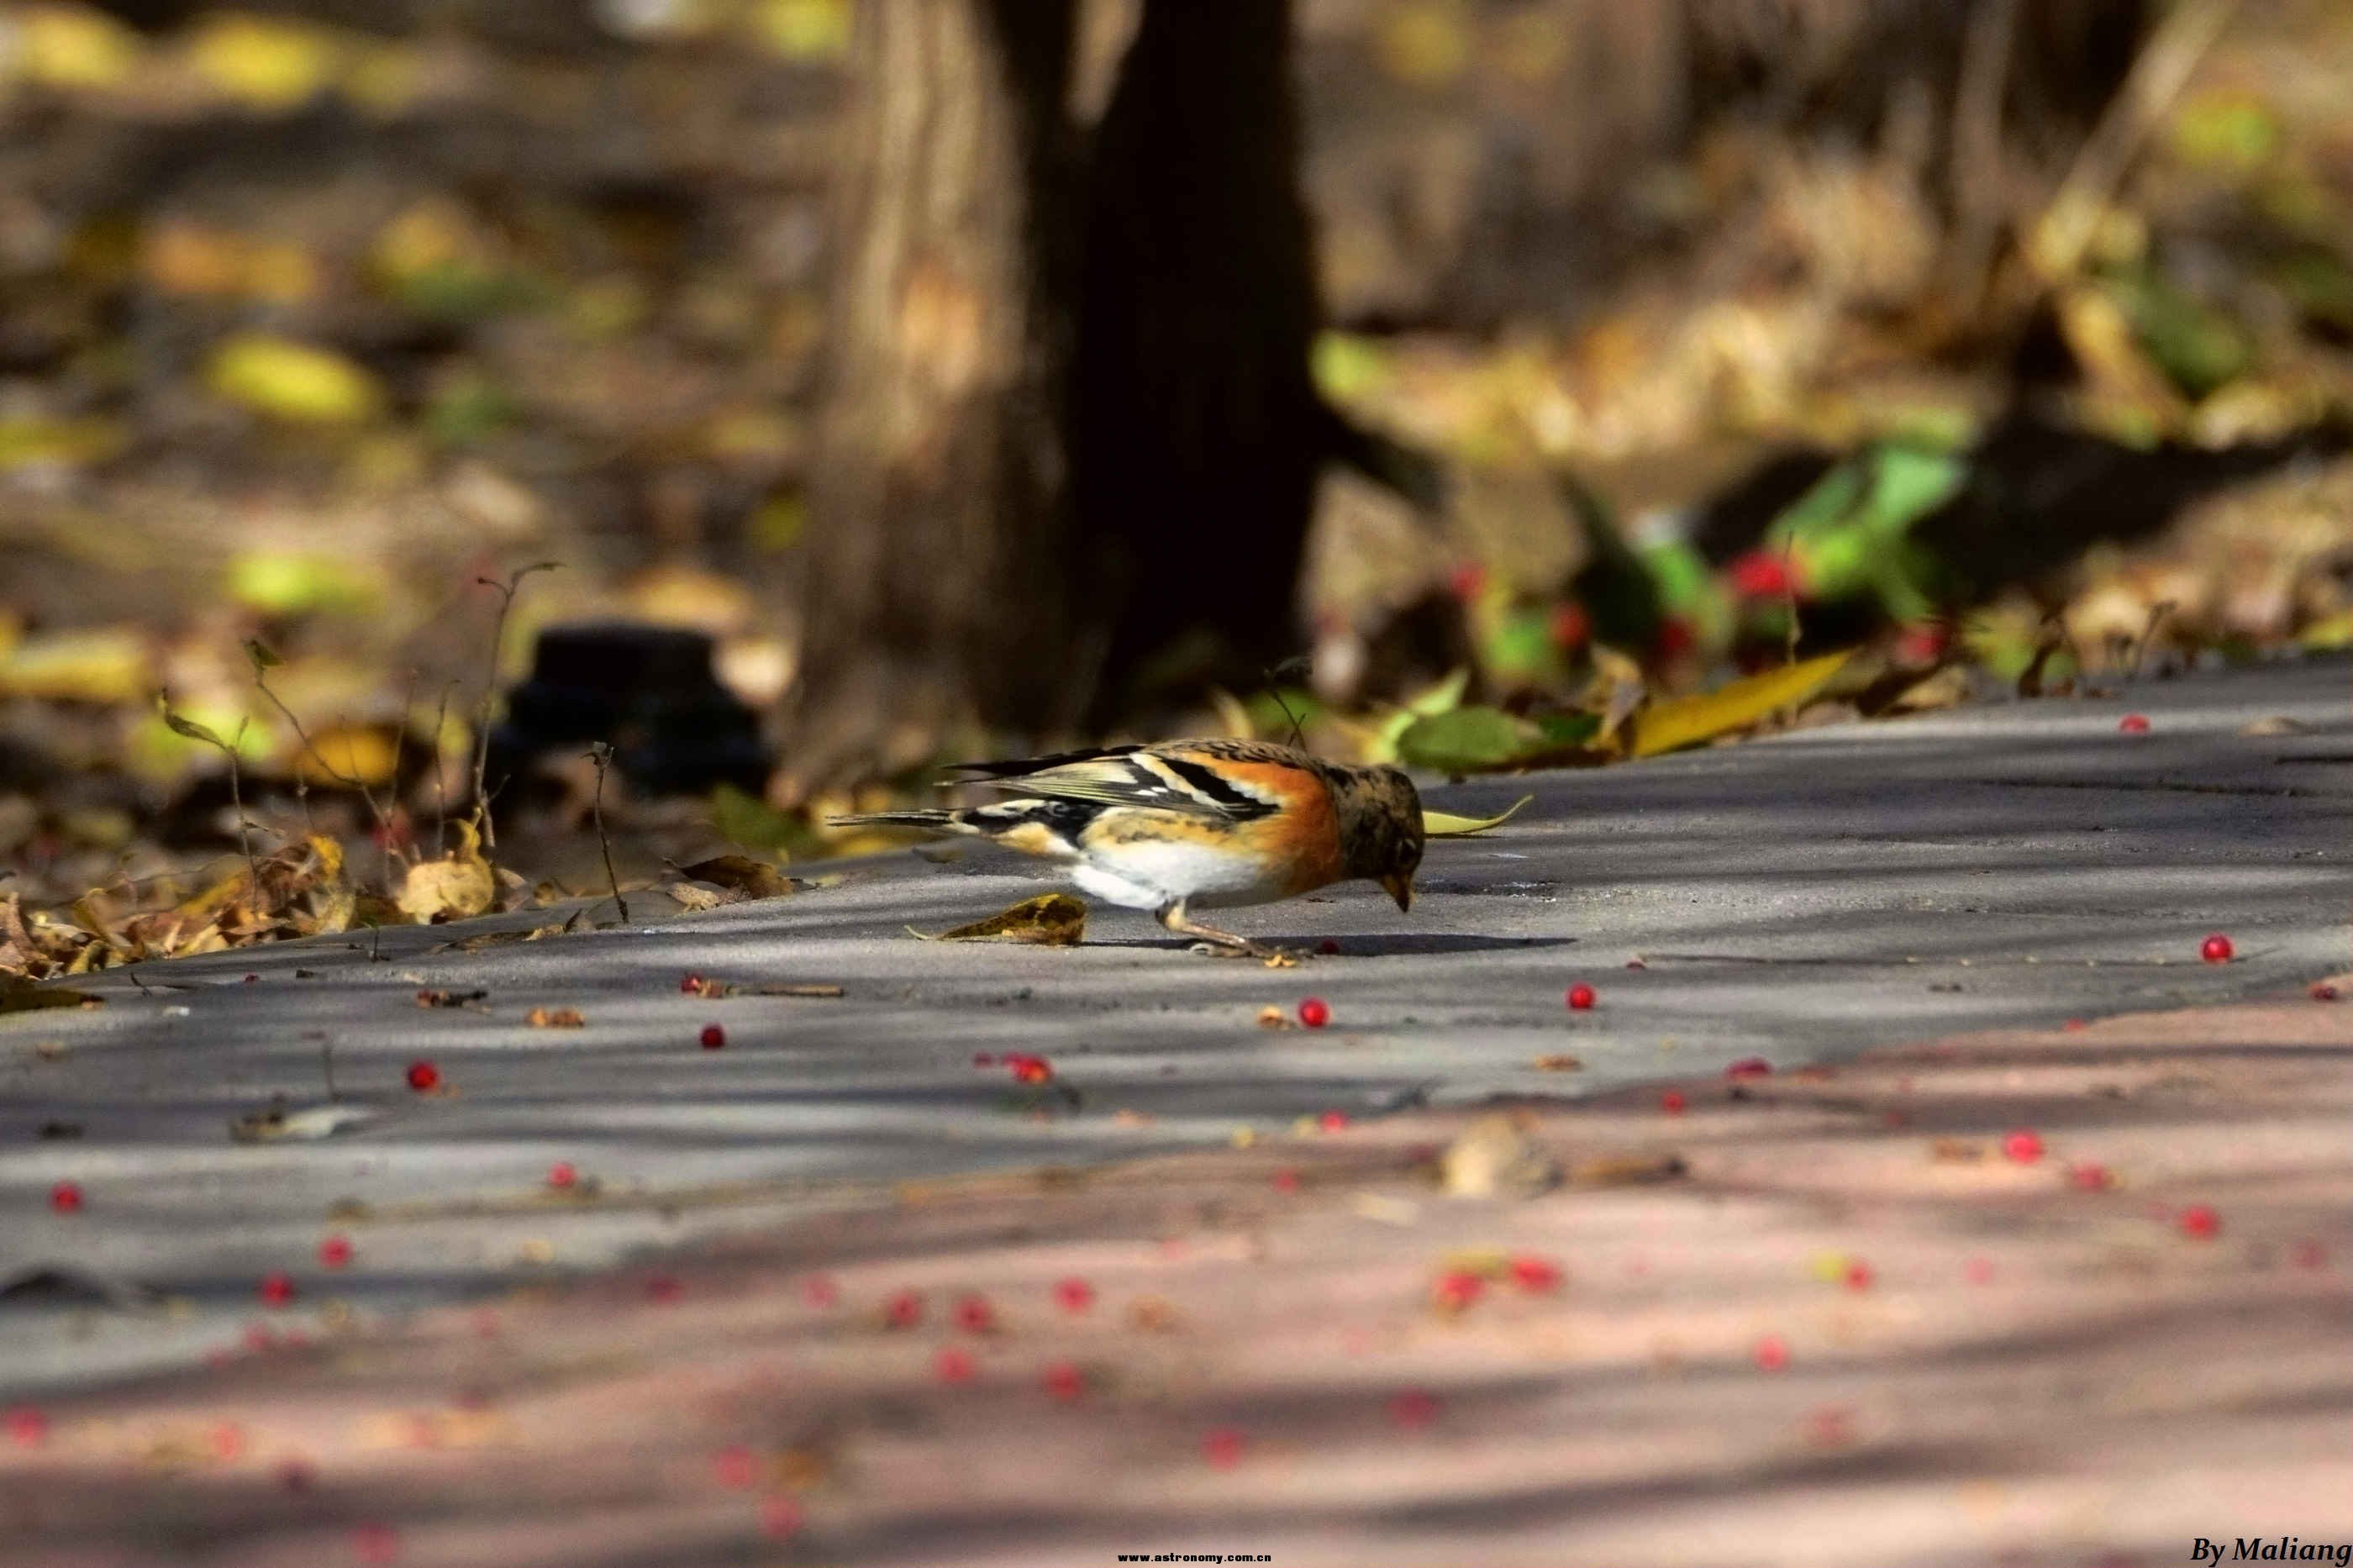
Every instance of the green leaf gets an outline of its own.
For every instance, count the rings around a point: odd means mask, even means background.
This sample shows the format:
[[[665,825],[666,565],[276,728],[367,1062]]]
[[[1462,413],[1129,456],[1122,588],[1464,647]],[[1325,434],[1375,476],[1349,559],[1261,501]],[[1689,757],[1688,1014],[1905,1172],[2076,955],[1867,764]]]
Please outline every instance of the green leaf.
[[[232,749],[227,742],[208,727],[174,712],[159,696],[157,705],[164,724],[175,733],[188,739],[208,744],[226,752]]]
[[[1406,763],[1448,773],[1461,773],[1508,766],[1529,750],[1530,730],[1518,720],[1496,709],[1472,706],[1415,720],[1398,739],[1398,754]]]
[[[1817,695],[1854,655],[1851,650],[1810,659],[1735,681],[1714,692],[1657,703],[1635,717],[1630,754],[1636,757],[1652,756],[1694,745],[1755,725],[1783,710],[1799,706]]]

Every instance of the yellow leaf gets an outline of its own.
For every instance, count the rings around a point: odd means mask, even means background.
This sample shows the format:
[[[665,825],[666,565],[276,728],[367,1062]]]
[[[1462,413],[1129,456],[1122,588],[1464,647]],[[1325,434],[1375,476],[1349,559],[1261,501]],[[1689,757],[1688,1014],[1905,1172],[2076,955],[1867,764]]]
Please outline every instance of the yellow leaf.
[[[1423,816],[1425,836],[1432,837],[1471,836],[1497,826],[1510,819],[1533,800],[1533,795],[1524,795],[1501,814],[1488,818],[1474,818],[1440,812],[1425,810]]]
[[[265,111],[286,111],[301,107],[322,90],[339,67],[340,47],[332,37],[316,27],[228,13],[201,22],[189,47],[190,63],[196,74],[231,100]]]
[[[444,858],[423,862],[409,868],[397,900],[399,909],[418,923],[429,923],[437,920],[468,918],[489,910],[496,896],[496,885],[490,865],[480,857],[479,835],[471,823],[462,819],[454,824],[460,837],[459,847]]]
[[[987,919],[953,929],[936,939],[952,941],[997,939],[1046,945],[1076,945],[1082,941],[1087,907],[1082,900],[1066,893],[1051,893],[1027,900]]]
[[[37,635],[26,638],[0,658],[0,695],[112,706],[139,700],[153,685],[152,659],[143,637],[130,628],[93,628]]]
[[[1632,721],[1630,756],[1656,756],[1753,726],[1782,710],[1798,706],[1819,693],[1852,657],[1852,650],[1820,657],[1736,680],[1716,691],[1658,703],[1638,714]]]
[[[381,393],[374,377],[364,369],[332,351],[266,334],[250,333],[230,338],[216,351],[207,371],[207,384],[216,395],[265,416],[298,423],[355,424],[372,418],[382,404]]]
[[[313,732],[311,748],[302,751],[294,760],[296,774],[308,784],[322,786],[353,779],[363,785],[375,786],[393,780],[397,760],[395,732],[384,727],[355,724],[339,724]]]
[[[807,62],[822,62],[839,58],[849,51],[851,26],[849,0],[765,0],[755,14],[755,26],[769,46],[786,59]]]
[[[25,74],[33,81],[58,88],[102,88],[122,81],[137,67],[142,43],[132,28],[89,6],[80,5],[47,5],[19,14],[19,50]]]

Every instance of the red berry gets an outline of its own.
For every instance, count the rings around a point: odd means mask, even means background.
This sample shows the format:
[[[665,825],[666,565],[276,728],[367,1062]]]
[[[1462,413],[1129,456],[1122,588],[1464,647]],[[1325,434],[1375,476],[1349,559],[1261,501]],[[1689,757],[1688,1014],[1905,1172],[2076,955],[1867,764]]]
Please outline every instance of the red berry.
[[[1331,1110],[1321,1113],[1318,1119],[1318,1128],[1325,1133],[1336,1133],[1345,1131],[1351,1123],[1345,1112],[1336,1110]]]
[[[1074,1402],[1083,1397],[1085,1391],[1085,1382],[1082,1373],[1075,1364],[1068,1362],[1057,1362],[1049,1364],[1042,1373],[1041,1382],[1047,1393],[1055,1399],[1065,1402]]]
[[[1683,617],[1671,616],[1662,619],[1657,629],[1654,645],[1654,653],[1661,660],[1672,660],[1691,650],[1696,644],[1696,634],[1691,623]]]
[[[830,1309],[839,1301],[839,1285],[828,1276],[816,1275],[805,1281],[802,1289],[803,1299],[809,1307],[819,1310]]]
[[[2113,1176],[2104,1165],[2090,1161],[2071,1165],[2068,1174],[2071,1184],[2077,1188],[2089,1191],[2105,1191],[2115,1184]]]
[[[1843,1276],[1843,1283],[1850,1289],[1860,1292],[1870,1289],[1874,1282],[1875,1273],[1867,1262],[1858,1259],[1848,1262]]]
[[[946,1348],[938,1352],[934,1361],[934,1374],[940,1382],[953,1384],[970,1381],[975,1374],[976,1363],[969,1352],[957,1348]]]
[[[1070,1277],[1058,1281],[1054,1287],[1054,1296],[1059,1305],[1067,1312],[1077,1313],[1087,1311],[1094,1300],[1095,1292],[1090,1282],[1079,1277]]]
[[[1432,1287],[1433,1304],[1442,1310],[1455,1312],[1465,1310],[1475,1302],[1484,1291],[1485,1282],[1480,1275],[1465,1270],[1451,1270],[1440,1276]]]
[[[2145,734],[2150,731],[2150,722],[2147,716],[2137,712],[2125,714],[2119,721],[2117,727],[2120,732],[2127,734]]]
[[[1913,665],[1932,663],[1942,657],[1947,645],[1947,630],[1940,622],[1914,623],[1903,628],[1898,636],[1895,646],[1896,658],[1901,664]]]
[[[1325,938],[1319,942],[1317,951],[1321,954],[1326,956],[1337,955],[1341,950],[1336,939]]]
[[[794,1498],[779,1495],[764,1498],[759,1506],[759,1523],[764,1534],[773,1538],[780,1538],[795,1533],[803,1526],[805,1517],[801,1506]]]
[[[1686,1098],[1682,1091],[1671,1089],[1662,1092],[1660,1103],[1662,1113],[1671,1116],[1681,1116],[1688,1107]]]
[[[1508,1268],[1513,1282],[1521,1289],[1533,1293],[1549,1292],[1560,1286],[1562,1276],[1559,1267],[1549,1259],[1532,1254],[1520,1254],[1511,1258]]]
[[[1725,1069],[1725,1077],[1734,1079],[1742,1079],[1769,1076],[1773,1070],[1771,1064],[1761,1057],[1747,1057],[1731,1062]]]
[[[1050,1081],[1055,1075],[1050,1062],[1043,1057],[1023,1054],[1008,1054],[1003,1058],[1016,1082],[1027,1085],[1041,1085]]]
[[[258,983],[259,977],[258,973],[248,973],[243,977],[242,983],[247,984]]]
[[[20,1447],[31,1447],[40,1446],[46,1439],[48,1428],[47,1418],[42,1411],[29,1406],[13,1408],[6,1414],[5,1424],[12,1440]]]
[[[62,1181],[54,1184],[49,1194],[50,1205],[55,1212],[62,1215],[79,1213],[83,1205],[83,1192],[78,1184],[70,1181]]]
[[[1243,1455],[1246,1440],[1242,1433],[1232,1428],[1218,1428],[1206,1435],[1203,1441],[1203,1452],[1206,1461],[1213,1468],[1229,1470],[1239,1465]]]
[[[259,1285],[258,1295],[265,1305],[274,1308],[281,1308],[290,1304],[295,1298],[296,1287],[290,1277],[283,1272],[274,1272],[265,1276]]]
[[[701,1047],[706,1050],[716,1050],[723,1047],[727,1042],[724,1028],[717,1023],[712,1023],[702,1026],[699,1037]]]
[[[2178,1226],[2185,1236],[2197,1239],[2211,1239],[2221,1230],[2221,1218],[2211,1206],[2200,1204],[2189,1205],[2181,1210],[2177,1220]]]
[[[757,1483],[759,1468],[755,1456],[748,1447],[737,1445],[722,1448],[713,1458],[713,1474],[719,1484],[731,1489],[748,1489]]]
[[[1769,1372],[1777,1372],[1787,1368],[1790,1359],[1789,1348],[1785,1339],[1778,1335],[1769,1334],[1758,1340],[1754,1350],[1754,1359],[1759,1369]]]
[[[1277,1191],[1288,1194],[1298,1192],[1301,1185],[1301,1178],[1297,1170],[1286,1168],[1276,1172],[1271,1178],[1271,1184]]]
[[[1484,567],[1474,562],[1457,566],[1449,576],[1449,590],[1456,599],[1466,604],[1477,598],[1484,588],[1487,581],[1487,573]]]
[[[329,1268],[341,1268],[350,1262],[353,1254],[353,1245],[347,1237],[338,1235],[325,1237],[320,1245],[318,1255],[322,1265]]]
[[[645,1282],[648,1299],[659,1305],[671,1305],[681,1300],[684,1293],[683,1283],[674,1276],[664,1274],[652,1277]]]
[[[681,994],[698,994],[703,989],[705,983],[704,977],[698,973],[687,973],[681,981],[679,988]]]
[[[2338,989],[2334,984],[2325,981],[2314,983],[2308,989],[2308,994],[2312,1000],[2318,1002],[2333,1002],[2338,999],[2339,994]]]
[[[2200,955],[2204,962],[2211,963],[2221,963],[2231,962],[2234,955],[2234,947],[2230,936],[2217,932],[2206,937],[2200,946]]]
[[[245,1447],[245,1435],[241,1427],[231,1422],[221,1422],[211,1428],[207,1436],[208,1446],[215,1458],[224,1461],[233,1461],[242,1454]]]
[[[410,1063],[406,1071],[406,1081],[411,1089],[420,1093],[428,1092],[439,1087],[441,1078],[438,1069],[430,1060],[419,1060]]]
[[[914,1327],[922,1319],[923,1306],[921,1296],[911,1290],[902,1290],[887,1299],[883,1307],[883,1320],[886,1326],[894,1329],[905,1329]]]
[[[1726,573],[1736,595],[1748,598],[1778,598],[1796,591],[1796,577],[1785,554],[1758,549],[1745,553],[1727,563]]]
[[[1580,1011],[1591,1009],[1595,1005],[1598,995],[1590,984],[1580,982],[1570,986],[1566,994],[1566,1003],[1568,1009]]]
[[[2044,1145],[2038,1133],[2030,1129],[2016,1129],[2005,1135],[2001,1146],[2004,1156],[2014,1163],[2028,1164],[2039,1162],[2044,1152]]]
[[[547,1172],[546,1182],[550,1187],[559,1189],[570,1189],[575,1185],[578,1174],[575,1167],[571,1162],[560,1161],[552,1164]]]
[[[1327,1004],[1321,998],[1310,996],[1299,1003],[1298,1015],[1302,1025],[1311,1028],[1320,1028],[1325,1026],[1330,1019],[1330,1010]]]
[[[1584,646],[1590,637],[1591,626],[1588,612],[1579,604],[1569,602],[1558,605],[1550,616],[1547,627],[1549,638],[1556,648],[1567,653]]]
[[[2084,1030],[2087,1026],[2086,1021],[2079,1017],[2066,1019],[2063,1026],[2063,1029],[2070,1032]]]
[[[1440,1400],[1428,1391],[1416,1389],[1398,1393],[1388,1403],[1388,1415],[1392,1424],[1401,1428],[1412,1430],[1428,1426],[1435,1420],[1440,1411]]]
[[[954,1310],[955,1320],[958,1327],[971,1333],[987,1333],[996,1327],[993,1310],[986,1299],[978,1295],[967,1295],[958,1300]]]

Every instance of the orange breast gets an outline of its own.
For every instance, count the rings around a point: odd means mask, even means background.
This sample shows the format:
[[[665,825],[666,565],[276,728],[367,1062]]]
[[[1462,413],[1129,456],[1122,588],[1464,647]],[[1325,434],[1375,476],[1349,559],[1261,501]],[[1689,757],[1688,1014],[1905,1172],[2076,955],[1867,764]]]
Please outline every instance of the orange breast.
[[[1228,762],[1219,770],[1237,784],[1283,802],[1281,812],[1240,826],[1240,832],[1255,852],[1282,868],[1281,879],[1286,896],[1306,892],[1340,879],[1345,874],[1336,817],[1330,792],[1320,778],[1303,770],[1274,763]]]

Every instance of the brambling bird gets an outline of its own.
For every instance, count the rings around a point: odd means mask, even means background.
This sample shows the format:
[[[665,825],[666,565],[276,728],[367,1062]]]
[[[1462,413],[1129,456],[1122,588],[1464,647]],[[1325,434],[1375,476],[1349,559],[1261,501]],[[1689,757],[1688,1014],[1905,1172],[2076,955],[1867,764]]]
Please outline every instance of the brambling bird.
[[[1271,742],[1212,738],[1068,752],[1032,759],[958,764],[962,780],[1012,793],[1016,798],[976,807],[886,812],[831,818],[834,826],[888,825],[980,837],[1066,865],[1076,886],[1113,904],[1152,910],[1169,931],[1244,954],[1269,956],[1258,944],[1193,921],[1188,910],[1271,902],[1350,879],[1374,879],[1407,911],[1424,845],[1423,817],[1414,784],[1395,767],[1345,767]]]

